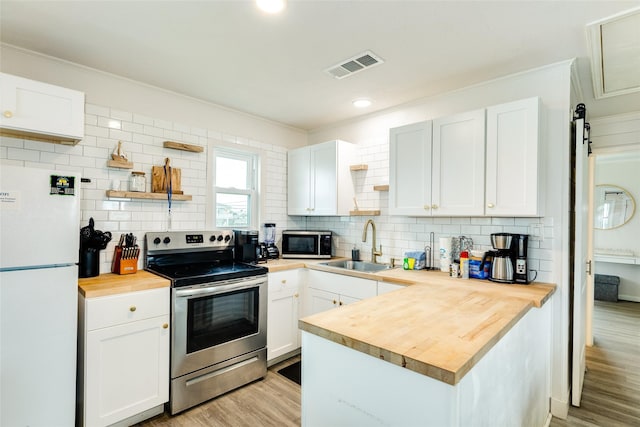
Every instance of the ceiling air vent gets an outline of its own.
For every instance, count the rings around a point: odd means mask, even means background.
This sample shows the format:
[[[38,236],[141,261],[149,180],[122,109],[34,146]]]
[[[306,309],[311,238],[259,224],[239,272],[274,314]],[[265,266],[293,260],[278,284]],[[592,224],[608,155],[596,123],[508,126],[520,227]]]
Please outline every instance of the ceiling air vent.
[[[369,51],[366,51],[346,60],[342,61],[338,64],[328,68],[324,71],[337,79],[341,79],[366,69],[383,63],[384,61],[378,56]]]

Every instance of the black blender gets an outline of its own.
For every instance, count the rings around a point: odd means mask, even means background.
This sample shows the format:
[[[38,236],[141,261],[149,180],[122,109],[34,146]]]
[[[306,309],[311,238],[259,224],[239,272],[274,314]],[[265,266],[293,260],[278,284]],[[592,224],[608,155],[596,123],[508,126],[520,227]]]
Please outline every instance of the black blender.
[[[275,244],[276,234],[276,223],[265,223],[263,228],[264,242],[266,246],[267,259],[279,259],[279,250]]]

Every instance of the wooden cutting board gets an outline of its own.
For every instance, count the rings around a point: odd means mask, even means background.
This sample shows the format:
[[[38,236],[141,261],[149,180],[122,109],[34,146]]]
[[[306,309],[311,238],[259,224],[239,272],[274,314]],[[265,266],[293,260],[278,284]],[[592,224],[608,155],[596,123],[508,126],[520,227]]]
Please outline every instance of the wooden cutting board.
[[[168,185],[163,166],[152,166],[152,192],[157,193],[166,193]],[[181,170],[178,168],[173,168],[172,166],[171,171],[172,193],[175,194],[183,194],[183,191],[181,189]]]

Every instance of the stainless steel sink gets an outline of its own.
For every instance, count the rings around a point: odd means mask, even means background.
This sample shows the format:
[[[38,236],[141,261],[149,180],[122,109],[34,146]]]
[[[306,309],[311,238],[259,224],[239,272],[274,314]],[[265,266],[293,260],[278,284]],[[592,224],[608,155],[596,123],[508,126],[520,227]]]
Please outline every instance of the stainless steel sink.
[[[338,260],[340,261],[332,261],[320,263],[320,265],[358,271],[365,272],[371,272],[371,273],[389,269],[392,268],[388,265],[375,263],[364,261]]]

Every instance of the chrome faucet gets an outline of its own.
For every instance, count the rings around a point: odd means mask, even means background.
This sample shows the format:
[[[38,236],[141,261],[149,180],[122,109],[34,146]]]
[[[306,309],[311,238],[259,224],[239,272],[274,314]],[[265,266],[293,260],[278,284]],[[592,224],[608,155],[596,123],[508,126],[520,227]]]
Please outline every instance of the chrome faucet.
[[[372,219],[368,219],[364,226],[362,238],[362,242],[366,242],[367,235],[368,225],[371,224],[372,230],[372,238],[371,261],[373,263],[377,263],[376,257],[382,255],[382,247],[380,244],[380,249],[376,251],[376,227],[374,222]]]

